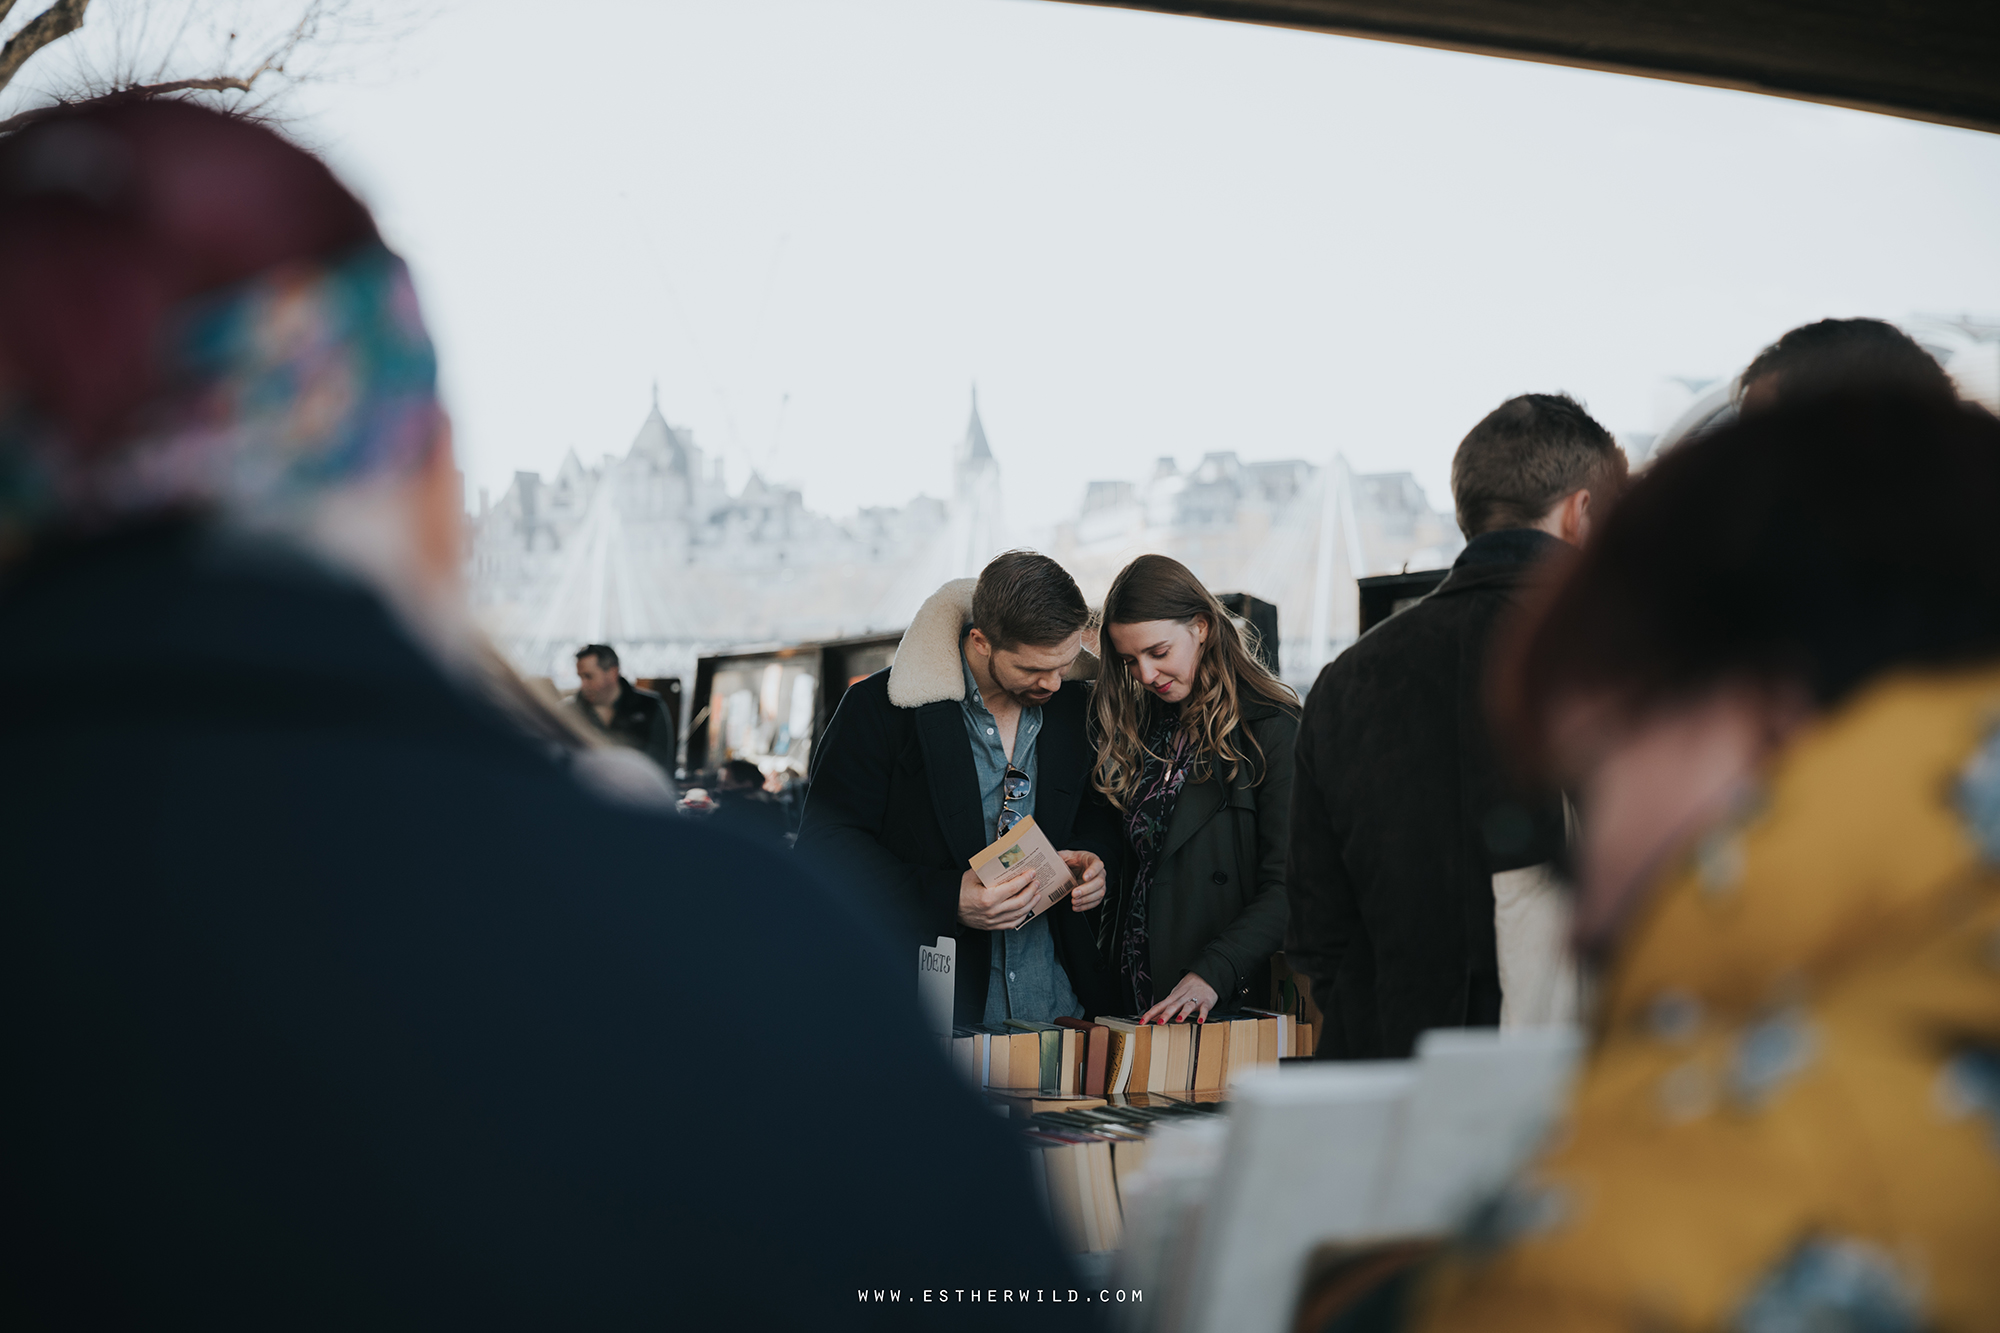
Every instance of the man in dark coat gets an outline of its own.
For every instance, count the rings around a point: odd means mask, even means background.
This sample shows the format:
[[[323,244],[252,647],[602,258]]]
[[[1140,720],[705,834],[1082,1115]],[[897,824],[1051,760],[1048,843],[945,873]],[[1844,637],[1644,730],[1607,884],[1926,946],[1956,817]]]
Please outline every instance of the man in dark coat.
[[[1505,889],[1500,907],[1546,920],[1551,895],[1542,868],[1559,857],[1565,820],[1559,793],[1515,791],[1493,749],[1483,704],[1483,676],[1491,631],[1544,559],[1582,539],[1625,477],[1625,460],[1611,436],[1575,402],[1561,395],[1527,395],[1507,401],[1471,431],[1453,459],[1452,484],[1459,523],[1470,541],[1437,591],[1374,629],[1323,670],[1306,700],[1297,749],[1288,885],[1291,907],[1287,960],[1308,978],[1325,1021],[1318,1054],[1353,1059],[1408,1057],[1419,1034],[1430,1027],[1495,1026],[1503,1017],[1503,942],[1496,937],[1496,883]],[[1538,950],[1524,937],[1532,962],[1509,980],[1544,990],[1561,944],[1546,932]]]
[[[1086,736],[1089,683],[1067,678],[1080,660],[1088,607],[1070,576],[1046,556],[1013,551],[991,562],[978,579],[949,583],[923,605],[899,647],[894,666],[849,688],[817,749],[796,849],[803,859],[868,893],[905,947],[956,938],[955,1019],[969,1025],[1112,1012],[1117,1005],[1096,950],[1091,908],[1102,902],[1106,861],[1114,859],[1121,839],[1109,808],[1089,787],[1092,752]],[[1028,920],[1034,889],[1020,874],[986,887],[968,862],[1022,815],[1031,815],[1082,882],[1070,899]]]
[[[579,650],[575,657],[581,687],[569,703],[585,725],[610,739],[649,756],[671,781],[677,765],[677,722],[659,693],[637,687],[621,675],[619,657],[609,645],[591,644]]]

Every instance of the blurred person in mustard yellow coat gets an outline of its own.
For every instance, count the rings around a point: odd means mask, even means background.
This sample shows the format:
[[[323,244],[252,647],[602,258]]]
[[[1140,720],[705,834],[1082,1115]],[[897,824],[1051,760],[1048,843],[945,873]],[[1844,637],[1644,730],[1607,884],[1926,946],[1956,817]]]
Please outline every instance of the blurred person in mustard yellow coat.
[[[1600,970],[1591,1048],[1566,1118],[1537,1159],[1440,1254],[1315,1324],[1340,1330],[1744,1330],[1748,1333],[1891,1333],[2000,1328],[2000,541],[2000,422],[1939,395],[1866,387],[1766,414],[1668,455],[1638,484],[1502,655],[1493,701],[1516,755],[1579,792],[1577,945]]]

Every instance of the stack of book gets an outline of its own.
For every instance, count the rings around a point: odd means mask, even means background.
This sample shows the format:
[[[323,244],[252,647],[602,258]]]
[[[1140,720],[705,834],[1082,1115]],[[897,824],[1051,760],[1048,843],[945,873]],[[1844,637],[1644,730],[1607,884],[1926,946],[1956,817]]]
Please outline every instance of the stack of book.
[[[977,1087],[1061,1095],[1090,1095],[1219,1091],[1250,1070],[1275,1066],[1281,1058],[1309,1055],[1313,1049],[1314,1029],[1291,1014],[1247,1009],[1236,1015],[1213,1015],[1205,1023],[1142,1024],[1135,1018],[1102,1017],[1094,1021],[1063,1019],[1051,1024],[1009,1019],[1003,1026],[954,1027],[950,1045],[953,1064]]]
[[[1218,1108],[1213,1101],[1199,1101],[1187,1093],[1179,1094],[1108,1094],[1109,1103],[1031,1114],[1022,1130],[1031,1155],[1031,1174],[1046,1208],[1069,1249],[1078,1254],[1118,1250],[1124,1242],[1124,1195],[1130,1180],[1145,1167],[1150,1133],[1161,1124],[1212,1114]]]

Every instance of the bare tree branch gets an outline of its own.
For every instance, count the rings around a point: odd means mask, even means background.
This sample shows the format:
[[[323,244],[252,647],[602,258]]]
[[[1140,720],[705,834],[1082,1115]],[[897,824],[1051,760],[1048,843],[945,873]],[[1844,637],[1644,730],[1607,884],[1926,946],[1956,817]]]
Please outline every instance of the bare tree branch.
[[[56,0],[55,4],[27,24],[0,48],[0,88],[4,88],[27,60],[44,47],[76,30],[81,24],[90,0]],[[0,8],[0,18],[4,18],[6,10]],[[13,0],[7,0],[7,8],[11,8]]]
[[[45,87],[29,96],[36,104],[0,119],[0,137],[37,122],[63,107],[98,98],[194,96],[231,114],[276,122],[280,103],[300,85],[327,80],[328,49],[393,41],[393,27],[368,0],[161,0],[114,0],[90,9],[92,0],[55,0],[0,49],[0,91],[28,61],[80,28],[86,8],[93,19],[91,31],[61,44],[74,66],[66,75],[45,56],[34,63]],[[0,23],[17,5],[15,0],[0,0]],[[29,86],[29,78],[14,80],[15,91]],[[409,0],[389,0],[394,8]]]
[[[257,77],[266,71],[263,66],[246,77],[226,76],[182,79],[119,89],[115,96],[138,98],[151,97],[187,91],[250,91]],[[62,109],[67,103],[58,102],[52,105],[34,108],[0,120],[0,135],[10,133],[49,116]]]

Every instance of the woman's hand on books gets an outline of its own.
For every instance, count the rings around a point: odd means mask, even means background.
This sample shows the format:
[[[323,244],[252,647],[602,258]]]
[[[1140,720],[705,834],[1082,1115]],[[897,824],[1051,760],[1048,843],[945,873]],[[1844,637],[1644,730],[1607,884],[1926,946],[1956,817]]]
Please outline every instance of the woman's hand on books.
[[[1218,999],[1217,992],[1196,974],[1188,973],[1167,997],[1148,1009],[1140,1018],[1141,1023],[1193,1021],[1204,1021]]]
[[[958,914],[960,920],[969,927],[982,930],[1010,930],[1020,925],[1027,917],[1034,904],[1037,890],[1037,877],[1032,869],[1024,867],[1007,875],[988,886],[982,882],[975,871],[968,871],[962,876]]]
[[[1096,907],[1103,901],[1106,891],[1106,872],[1104,863],[1096,854],[1085,851],[1059,851],[1058,853],[1078,882],[1070,896],[1070,904],[1073,910],[1086,911]]]

